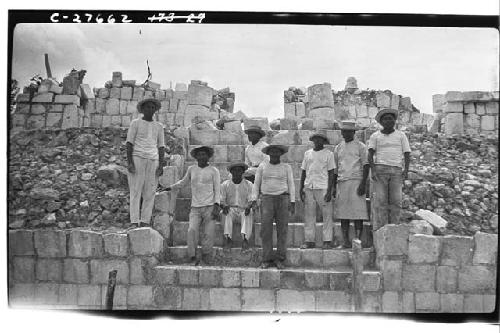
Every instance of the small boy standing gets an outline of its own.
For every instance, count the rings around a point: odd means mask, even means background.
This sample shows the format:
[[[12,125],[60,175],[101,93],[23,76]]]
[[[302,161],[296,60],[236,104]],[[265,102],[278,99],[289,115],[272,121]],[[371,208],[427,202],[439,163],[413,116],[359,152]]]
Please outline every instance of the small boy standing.
[[[154,199],[159,177],[163,174],[165,148],[164,139],[164,133],[162,124],[153,120],[153,114],[161,108],[161,104],[158,100],[151,98],[142,100],[138,103],[137,108],[138,112],[143,114],[142,119],[138,118],[133,120],[130,124],[127,135],[127,142],[128,180],[130,195],[130,220],[132,227],[138,227],[142,224],[150,224],[151,217],[154,204]],[[142,195],[142,208],[140,202]]]
[[[233,219],[239,215],[241,221],[242,251],[249,248],[248,240],[252,234],[253,220],[253,216],[251,208],[251,203],[252,183],[242,177],[248,167],[245,163],[239,162],[230,164],[228,169],[233,179],[224,181],[221,186],[221,206],[224,217],[224,248],[231,248],[232,241]]]
[[[197,164],[189,166],[185,177],[165,190],[177,189],[182,187],[189,183],[191,187],[192,196],[187,239],[188,251],[188,256],[191,263],[196,264],[204,263],[209,264],[213,253],[215,226],[215,220],[218,220],[220,209],[220,176],[219,172],[215,167],[208,164],[208,160],[213,156],[214,152],[213,148],[206,146],[203,146],[192,149],[191,156],[196,159]],[[199,227],[202,222],[204,225],[204,233],[202,241],[202,250],[201,263],[196,256],[196,251],[199,235]]]
[[[323,249],[331,249],[333,245],[333,206],[331,202],[335,161],[333,153],[323,146],[328,143],[328,139],[323,133],[316,133],[310,136],[309,140],[314,143],[314,147],[305,152],[301,167],[302,171],[300,183],[300,198],[305,204],[304,228],[305,242],[301,247],[302,249],[315,248],[316,214],[316,205],[319,204],[322,210],[323,220]]]
[[[355,231],[355,239],[361,239],[363,227],[363,220],[368,220],[368,214],[365,195],[367,178],[369,173],[369,165],[367,159],[367,150],[365,145],[354,138],[357,129],[355,121],[342,121],[340,126],[341,132],[344,142],[337,145],[334,151],[335,161],[334,192],[336,192],[335,207],[335,215],[337,219],[341,220],[341,226],[344,242],[337,248],[350,248],[351,244],[349,241],[349,225],[350,221],[354,221]]]
[[[399,224],[401,207],[403,179],[407,179],[410,161],[410,153],[411,151],[408,139],[404,133],[394,128],[398,114],[397,110],[385,108],[379,111],[375,118],[384,128],[374,133],[370,137],[368,147],[368,159],[370,166],[373,181],[372,202],[372,210],[373,232],[388,223]],[[404,168],[402,167],[403,161],[404,157]]]
[[[270,157],[269,163],[261,163],[257,170],[252,190],[252,206],[255,207],[257,199],[261,196],[261,234],[263,253],[263,260],[261,264],[261,268],[269,268],[273,261],[278,269],[283,269],[286,258],[286,245],[289,214],[295,214],[295,187],[291,165],[285,163],[281,163],[280,157],[288,151],[288,147],[281,145],[270,145],[262,149],[262,152]],[[275,259],[273,255],[273,221],[276,220],[277,238],[277,253]]]

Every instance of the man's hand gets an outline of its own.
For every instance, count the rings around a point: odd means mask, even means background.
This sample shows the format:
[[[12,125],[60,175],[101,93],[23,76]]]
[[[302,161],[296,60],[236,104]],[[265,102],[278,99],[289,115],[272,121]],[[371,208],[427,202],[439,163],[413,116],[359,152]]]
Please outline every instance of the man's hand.
[[[227,206],[222,206],[222,212],[224,215],[228,215],[229,211],[229,208],[231,207]]]
[[[162,176],[163,174],[163,168],[159,166],[156,170],[155,172],[155,176],[158,177]]]
[[[128,171],[133,174],[133,173],[137,172],[136,171],[134,163],[129,163],[128,166]]]
[[[327,192],[324,197],[324,201],[326,202],[330,202],[332,198],[332,193],[327,191]]]
[[[336,186],[333,186],[332,189],[331,195],[334,199],[336,196]]]
[[[293,215],[295,214],[295,202],[291,202],[290,205],[290,214]]]
[[[165,191],[170,191],[173,189],[171,187],[167,187],[162,189]]]
[[[365,182],[361,182],[358,187],[357,190],[357,194],[358,196],[362,196],[365,195],[366,191],[366,184]]]
[[[251,208],[255,209],[253,210],[257,209],[257,201],[255,200],[251,201],[250,204]]]
[[[300,188],[299,192],[300,196],[300,200],[303,202],[305,202],[305,193],[304,188]]]
[[[403,180],[407,180],[408,178],[408,170],[404,169],[406,170],[403,170],[402,175]]]
[[[219,205],[215,204],[214,203],[212,213],[211,215],[212,219],[217,220],[219,220],[220,216],[220,209]]]
[[[251,208],[251,206],[249,206],[246,208],[245,209],[244,213],[246,217],[247,216],[250,214],[252,206]]]

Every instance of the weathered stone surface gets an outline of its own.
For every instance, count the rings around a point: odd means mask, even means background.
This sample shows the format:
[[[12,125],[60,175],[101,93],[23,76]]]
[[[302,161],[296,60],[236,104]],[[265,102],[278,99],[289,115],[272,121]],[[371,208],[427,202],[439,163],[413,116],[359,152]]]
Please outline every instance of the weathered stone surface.
[[[74,257],[80,258],[95,257],[100,257],[104,254],[103,247],[103,241],[102,236],[100,233],[87,230],[71,230],[68,245],[69,252],[69,256]]]
[[[45,305],[45,306],[50,305],[54,305],[58,303],[59,286],[58,284],[46,283],[39,283],[35,285],[34,304]]]
[[[207,287],[215,287],[219,286],[219,283],[221,279],[222,272],[220,269],[207,267],[208,268],[204,268],[199,271],[199,285]]]
[[[106,99],[106,103],[105,110],[106,114],[111,115],[116,115],[120,114],[120,100],[117,98],[111,98],[107,100]]]
[[[206,86],[199,85],[195,84],[189,84],[188,89],[188,104],[192,104],[203,105],[207,107],[211,107],[213,93],[213,89]]]
[[[388,224],[373,233],[374,241],[374,245],[378,256],[391,255],[406,255],[408,252],[408,240],[409,234],[407,225],[394,225]]]
[[[439,310],[440,302],[440,296],[438,293],[432,292],[424,292],[420,293],[416,293],[415,296],[415,300],[416,310],[430,310],[434,312]]]
[[[425,221],[432,225],[435,234],[439,235],[443,233],[447,225],[449,223],[438,215],[428,210],[420,209],[415,213],[415,214]]]
[[[9,289],[9,304],[12,306],[25,305],[29,305],[29,306],[33,305],[33,301],[35,293],[35,284],[31,283],[16,283],[13,287]]]
[[[210,310],[233,311],[241,311],[241,290],[238,288],[211,288],[209,293],[210,301]]]
[[[315,291],[316,305],[316,311],[325,311],[346,312],[353,311],[353,307],[350,294],[342,291]]]
[[[328,273],[322,273],[317,271],[313,271],[305,270],[305,274],[304,278],[305,282],[305,287],[308,289],[327,289],[329,286],[329,277]]]
[[[240,287],[241,285],[241,278],[240,271],[241,270],[237,269],[226,268],[222,270],[221,275],[221,281],[222,287],[228,288],[229,287]]]
[[[498,115],[499,113],[499,102],[487,102],[485,106],[486,110],[486,114],[491,115]]]
[[[440,310],[441,312],[450,313],[463,313],[464,311],[464,295],[460,294],[441,294],[440,297],[441,308]]]
[[[28,117],[26,121],[26,128],[29,129],[39,129],[44,127],[45,125],[45,115],[32,115]]]
[[[304,272],[296,271],[281,271],[280,274],[280,287],[284,289],[297,289],[299,290],[304,288],[305,284],[305,274]]]
[[[273,290],[269,290],[255,289],[251,288],[249,289],[242,289],[241,296],[242,307],[242,311],[273,311],[274,307],[275,299]]]
[[[31,257],[21,257],[17,256],[12,259],[14,281],[23,283],[35,281],[35,259]]]
[[[61,119],[62,121],[63,114],[59,113],[47,113],[46,118],[46,127],[51,128],[60,128],[62,124],[61,123]]]
[[[368,108],[366,104],[356,104],[356,117],[359,118],[368,118]],[[398,102],[399,104],[399,99]],[[396,108],[397,110],[397,107]]]
[[[415,313],[415,297],[414,293],[410,292],[403,292],[403,299],[402,297],[403,304],[403,308],[402,312],[405,313]]]
[[[483,312],[483,295],[471,294],[468,294],[464,295],[464,312],[467,313],[479,313]]]
[[[458,275],[458,288],[461,292],[466,293],[484,293],[495,290],[496,280],[496,269],[484,266],[464,266],[459,270]]]
[[[64,111],[63,113],[61,127],[62,129],[79,127],[79,110],[76,105],[67,105],[64,107]]]
[[[31,108],[31,109],[30,113],[33,115],[38,115],[45,114],[47,111],[46,107],[44,105],[40,104],[33,104]]]
[[[77,304],[78,290],[78,285],[74,284],[60,284],[59,287],[59,291],[58,304],[63,305],[67,305],[74,306]]]
[[[474,237],[475,248],[473,258],[473,264],[485,264],[496,265],[497,261],[498,251],[498,235],[480,232],[477,232]]]
[[[193,145],[218,145],[219,143],[219,131],[217,130],[202,130],[190,129],[190,144]]]
[[[122,72],[119,72],[117,71],[112,73],[112,86],[118,88],[122,87],[123,83],[122,76]]]
[[[434,230],[431,224],[423,220],[412,220],[412,221],[408,223],[409,230],[409,234],[417,234],[432,235]]]
[[[497,295],[493,294],[486,294],[488,295],[483,295],[483,311],[486,313],[492,313],[495,309],[496,299]]]
[[[155,195],[154,204],[154,210],[163,213],[165,213],[173,215],[175,207],[177,194],[170,191],[165,191],[163,192],[158,193]],[[165,186],[168,186],[174,184],[172,183],[169,184]],[[166,185],[161,184],[164,186]]]
[[[94,93],[88,84],[80,84],[80,94],[82,98],[87,100],[91,99],[95,99],[95,97]]]
[[[463,113],[464,109],[463,104],[462,102],[448,102],[444,104],[444,106],[443,111],[446,113]]]
[[[115,186],[125,185],[128,183],[127,178],[128,170],[124,167],[120,165],[114,164],[105,165],[100,167],[97,171],[97,178],[101,179],[105,184]]]
[[[62,261],[57,259],[43,259],[39,258],[36,262],[36,279],[40,281],[45,281],[60,282],[62,278]]]
[[[398,292],[390,291],[385,291],[382,295],[382,311],[388,313],[401,313],[403,310],[403,302],[402,297],[400,297]]]
[[[482,131],[491,131],[495,130],[495,118],[494,116],[484,115],[482,116],[481,117],[481,124],[480,126]]]
[[[9,230],[9,255],[35,255],[34,247],[33,236],[33,231],[29,230]]]
[[[442,249],[440,261],[440,265],[455,266],[461,266],[466,265],[471,263],[473,248],[473,237],[459,236],[450,235],[442,237]]]
[[[104,249],[105,253],[109,255],[114,256],[124,257],[128,255],[128,239],[126,234],[111,233],[103,235],[104,245]]]
[[[209,310],[209,302],[210,298],[208,289],[192,288],[184,288],[183,292],[182,307],[183,310],[194,310],[198,311]]]
[[[457,101],[463,101],[464,99],[463,93],[459,91],[448,91],[444,96],[446,101],[450,102]]]
[[[416,292],[435,291],[436,266],[426,265],[403,265],[403,289],[406,291],[418,291]]]
[[[155,216],[153,222],[153,228],[159,232],[165,239],[169,239],[170,237],[170,231],[171,225],[173,221],[173,216],[167,213],[166,214],[162,214],[158,215]]]
[[[159,232],[151,228],[147,227],[142,227],[144,228],[139,228],[128,231],[129,240],[130,240],[131,253],[137,255],[158,255],[163,252],[163,243],[164,239]]]
[[[153,306],[153,286],[147,285],[131,285],[128,290],[127,301],[128,306],[137,307],[142,310],[145,307]],[[173,299],[170,297],[166,297],[166,299]],[[180,299],[179,302],[180,304]]]
[[[63,266],[63,281],[71,283],[89,283],[89,265],[88,261],[86,261],[79,259],[64,259]]]
[[[368,291],[379,291],[379,290],[381,286],[381,276],[380,272],[376,272],[366,271],[362,273],[362,282],[361,280],[363,290]]]
[[[129,284],[129,268],[126,260],[116,260],[100,259],[90,260],[91,284],[107,284],[108,282],[109,273],[113,270],[117,270],[117,278],[116,282],[119,284]]]
[[[26,120],[27,116],[23,114],[11,114],[11,117],[12,125],[14,128],[18,127],[22,128],[25,127],[26,123]]]
[[[251,118],[247,118],[243,120],[244,130],[248,129],[248,127],[254,126],[258,126],[265,131],[269,131],[270,130],[268,118],[253,117]]]
[[[465,103],[464,106],[464,113],[469,114],[475,114],[475,108],[474,103]]]
[[[79,306],[88,307],[92,309],[99,309],[101,305],[101,286],[97,285],[78,285],[78,299],[77,303]]]
[[[309,87],[308,86],[307,93],[310,108],[313,109],[321,107],[333,107],[334,102],[333,101],[333,96],[331,87],[330,83],[325,83],[321,84],[316,84]]]
[[[191,268],[185,268],[181,270],[178,271],[178,276],[180,286],[181,285],[198,285],[199,269],[198,269],[194,267],[189,267]]]
[[[424,235],[416,234],[418,235],[409,235],[409,245],[408,258],[410,263],[435,263],[438,261],[441,248],[440,239],[434,236]]]
[[[380,293],[367,292],[363,294],[363,297],[361,301],[361,307],[360,311],[363,312],[380,312],[382,304],[380,303],[382,302]]]
[[[247,269],[241,271],[241,286],[244,288],[259,288],[260,285],[259,280],[260,282],[259,275],[259,270],[251,268],[245,268]]]
[[[310,311],[314,311],[315,307],[315,296],[313,291],[302,291],[283,289],[277,291],[276,311],[291,311],[295,312]]]
[[[447,293],[452,293],[457,291],[458,279],[458,272],[456,268],[448,266],[437,266],[436,288],[438,292]]]
[[[48,92],[46,93],[38,94],[33,97],[32,102],[35,103],[52,103],[52,102],[54,98],[54,94],[52,93],[48,93]],[[65,95],[61,95],[59,96],[63,96]],[[56,98],[58,97],[57,95]]]
[[[401,290],[402,271],[403,265],[401,260],[382,260],[380,264],[380,269],[382,273],[383,277],[383,284],[384,290],[389,291],[397,291]]]
[[[391,97],[388,95],[382,92],[378,92],[376,96],[376,101],[377,107],[382,108],[389,108],[391,105]]]
[[[54,102],[56,104],[72,104],[78,106],[80,106],[80,98],[76,95],[55,95]]]
[[[464,129],[464,125],[463,124],[464,120],[464,116],[463,113],[450,113],[446,115],[445,120],[445,134],[449,135],[458,134],[462,134]]]
[[[278,288],[280,285],[280,273],[278,270],[272,269],[268,269],[270,270],[262,270],[260,273],[260,287],[266,289]]]
[[[64,231],[50,230],[45,231],[43,230],[36,230],[34,233],[34,244],[36,252],[39,257],[66,257],[66,235]]]

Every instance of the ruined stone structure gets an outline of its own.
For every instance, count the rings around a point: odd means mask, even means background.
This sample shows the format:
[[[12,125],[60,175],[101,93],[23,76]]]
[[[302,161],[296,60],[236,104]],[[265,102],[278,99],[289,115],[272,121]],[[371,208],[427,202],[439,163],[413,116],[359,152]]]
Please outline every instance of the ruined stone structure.
[[[449,135],[454,134],[486,134],[498,136],[499,98],[499,92],[471,91],[465,92],[453,91],[449,91],[445,94],[439,94],[433,95],[433,110],[440,122],[435,125],[437,130]]]
[[[381,108],[391,108],[399,110],[398,128],[420,126],[431,127],[434,117],[430,114],[421,113],[411,102],[410,98],[395,94],[388,90],[380,91],[358,89],[356,79],[349,77],[345,89],[340,91],[332,91],[330,83],[316,84],[305,89],[292,87],[284,92],[284,118],[280,123],[280,129],[333,129],[337,129],[336,123],[348,119],[355,120],[361,128],[378,127],[374,117]]]

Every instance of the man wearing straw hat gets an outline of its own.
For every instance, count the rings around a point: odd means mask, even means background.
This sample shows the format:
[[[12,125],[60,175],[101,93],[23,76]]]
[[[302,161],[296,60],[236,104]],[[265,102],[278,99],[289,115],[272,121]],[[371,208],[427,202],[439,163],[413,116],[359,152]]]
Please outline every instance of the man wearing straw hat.
[[[130,124],[127,135],[127,143],[128,181],[130,193],[130,220],[133,228],[138,226],[142,223],[149,225],[153,209],[155,193],[158,183],[158,177],[162,175],[163,171],[165,150],[164,137],[164,132],[162,124],[153,120],[153,114],[161,108],[161,104],[158,100],[151,98],[142,100],[137,104],[137,111],[143,114],[142,119],[134,119]],[[142,208],[140,208],[140,201],[142,195]]]
[[[363,227],[363,220],[368,220],[368,215],[365,192],[367,179],[369,172],[369,165],[367,159],[367,150],[366,146],[355,138],[355,132],[357,129],[355,121],[341,121],[340,129],[344,141],[337,145],[334,151],[335,159],[335,173],[334,180],[336,196],[335,203],[335,215],[336,219],[341,220],[341,226],[343,238],[343,244],[339,245],[339,248],[348,248],[352,246],[349,240],[349,225],[350,221],[354,221],[355,231],[354,239],[361,239]]]
[[[372,218],[374,231],[388,223],[399,224],[400,210],[401,212],[402,188],[403,180],[407,178],[410,161],[410,153],[411,151],[408,139],[404,133],[394,128],[396,120],[398,116],[398,111],[393,109],[386,108],[380,110],[374,118],[382,125],[383,129],[373,133],[370,137],[368,147],[369,154],[368,159],[370,166],[373,181],[372,192]]]
[[[246,133],[250,142],[250,144],[246,147],[245,152],[245,162],[248,166],[248,170],[246,172],[246,178],[253,182],[255,178],[255,174],[257,169],[261,162],[265,161],[269,161],[269,156],[263,153],[261,150],[269,145],[261,139],[267,134],[260,127],[255,125],[256,126],[251,126],[245,130],[245,134]]]
[[[187,240],[189,260],[191,264],[210,263],[212,258],[215,233],[215,220],[218,220],[220,209],[220,175],[218,169],[208,164],[209,159],[213,156],[214,152],[213,148],[206,146],[201,146],[193,149],[190,153],[193,158],[197,160],[197,164],[189,166],[184,177],[166,190],[177,189],[190,183],[192,193]],[[196,254],[199,236],[199,228],[200,224],[204,224],[204,234],[202,240],[202,251],[201,260]]]
[[[302,249],[315,248],[316,214],[316,206],[317,204],[322,208],[323,222],[323,233],[322,237],[324,249],[331,249],[334,244],[333,233],[333,213],[332,196],[333,180],[335,164],[334,154],[323,146],[329,143],[328,138],[323,133],[317,132],[310,136],[309,140],[314,143],[314,147],[305,152],[301,167],[302,171],[300,183],[300,198],[305,203],[304,230],[305,242],[301,247]]]

